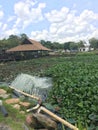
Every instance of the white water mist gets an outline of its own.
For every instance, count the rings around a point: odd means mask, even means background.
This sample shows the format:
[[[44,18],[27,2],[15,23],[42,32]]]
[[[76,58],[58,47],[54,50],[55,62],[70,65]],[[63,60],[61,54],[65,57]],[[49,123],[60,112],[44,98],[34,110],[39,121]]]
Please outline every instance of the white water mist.
[[[29,94],[37,96],[43,99],[46,99],[48,92],[51,88],[52,86],[52,79],[47,77],[43,77],[33,76],[26,74],[19,74],[11,84],[11,86],[25,92],[29,93]]]

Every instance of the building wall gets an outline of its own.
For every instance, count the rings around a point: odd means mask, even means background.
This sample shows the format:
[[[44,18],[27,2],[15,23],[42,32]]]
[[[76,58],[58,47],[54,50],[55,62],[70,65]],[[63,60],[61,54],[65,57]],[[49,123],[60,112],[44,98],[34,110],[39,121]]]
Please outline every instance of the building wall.
[[[80,47],[79,50],[81,52],[86,52],[90,51],[90,50],[89,46],[85,46],[87,47]]]

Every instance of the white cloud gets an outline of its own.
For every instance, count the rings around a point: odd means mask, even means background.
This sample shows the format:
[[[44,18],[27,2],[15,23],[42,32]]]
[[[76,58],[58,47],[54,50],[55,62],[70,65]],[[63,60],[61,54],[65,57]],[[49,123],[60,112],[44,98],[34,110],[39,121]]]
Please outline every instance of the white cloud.
[[[32,36],[35,37],[37,40],[46,39],[48,40],[49,39],[48,32],[47,30],[43,30],[42,32],[40,31],[32,31],[31,34],[31,38]]]
[[[19,34],[19,30],[17,28],[13,28],[9,29],[6,27],[9,25],[5,24],[2,26],[2,31],[0,35],[0,39],[7,38],[11,35],[13,34],[14,35],[18,35]]]
[[[90,22],[94,20],[98,20],[98,14],[95,14],[93,11],[89,10],[85,10],[81,13],[80,17],[80,21],[83,20],[81,21],[85,20]]]
[[[50,21],[51,23],[55,22],[56,23],[61,22],[65,20],[67,15],[68,15],[69,9],[65,7],[63,7],[60,11],[54,10],[53,10],[49,13],[45,14],[45,15],[49,22]]]
[[[1,34],[0,35],[0,39],[5,38],[3,37],[7,37],[12,34],[16,34],[18,31],[18,29],[11,27],[13,28],[9,29],[7,21],[8,22],[12,21],[12,20],[11,16],[10,19],[9,19],[5,21],[2,19],[4,15],[4,13],[1,9],[0,11],[0,20],[1,18],[0,26]]]
[[[2,25],[2,22],[0,22],[0,29]]]
[[[51,12],[43,12],[45,7],[46,7],[46,4],[44,3],[37,3],[37,1],[31,0],[21,0],[14,4],[14,11],[12,16],[6,17],[6,21],[4,21],[3,17],[5,15],[1,7],[0,10],[0,23],[1,35],[5,37],[6,36],[8,36],[12,34],[19,34],[24,30],[29,28],[26,27],[32,27],[32,25],[36,26],[37,29],[36,23],[40,25],[40,27],[42,23],[42,25],[41,29],[45,23],[45,27],[49,27],[47,28],[49,29],[43,28],[42,30],[32,31],[30,37],[36,39],[36,40],[40,40],[42,39],[48,41],[48,40],[53,41],[61,42],[72,41],[83,40],[88,39],[92,37],[98,37],[98,25],[96,24],[98,21],[98,14],[93,12],[92,10],[83,10],[80,14],[76,13],[78,11],[73,9],[78,5],[74,4],[72,9],[66,8],[68,7],[63,7],[59,10],[55,9],[50,11]],[[42,22],[43,19],[43,24]],[[48,26],[47,25],[48,22]]]
[[[92,37],[98,38],[98,29],[97,29],[92,33]]]
[[[45,3],[37,3],[37,1],[35,0],[22,0],[18,1],[17,3],[15,3],[13,7],[14,7],[14,12],[12,13],[15,13],[11,16],[8,16],[8,20],[6,17],[6,21],[2,22],[4,21],[0,21],[0,28],[2,32],[1,33],[0,39],[2,37],[7,37],[12,34],[16,34],[17,36],[18,32],[19,34],[21,30],[26,28],[26,27],[30,25],[31,26],[32,24],[40,21],[43,20],[43,16],[42,12],[44,7],[45,9],[46,5]],[[0,19],[2,19],[4,15],[3,11],[1,10],[1,6],[0,9]]]
[[[7,20],[7,22],[13,22],[11,21],[15,20],[16,17],[14,16],[10,16]]]
[[[3,24],[2,29],[4,32],[6,30],[8,25],[7,24]]]
[[[64,7],[60,9],[62,10],[52,10],[52,11],[45,14],[45,16],[50,23],[49,31],[46,33],[42,30],[43,31],[38,31],[34,33],[34,32],[31,33],[31,37],[33,37],[37,39],[38,40],[42,39],[47,41],[47,40],[60,42],[73,41],[84,40],[89,38],[98,34],[98,28],[95,27],[94,24],[95,21],[98,21],[98,14],[95,14],[93,11],[89,10],[84,10],[80,15],[76,15],[76,10],[71,10],[68,8]],[[46,34],[48,34],[48,38],[47,36]]]
[[[4,35],[8,37],[8,36],[13,34],[14,35],[18,34],[19,32],[20,31],[16,28],[11,28],[13,29],[9,29],[4,31]]]
[[[1,9],[0,11],[0,19],[2,19],[4,15],[4,13]]]
[[[46,4],[44,3],[39,3],[38,7],[39,9],[47,7],[46,6]]]
[[[24,28],[31,24],[35,22],[39,22],[39,21],[43,20],[42,9],[45,8],[46,4],[45,6],[45,3],[40,3],[39,2],[38,7],[35,8],[33,7],[36,3],[36,1],[28,0],[24,0],[26,1],[19,1],[19,2],[15,4],[14,8],[15,12],[15,14],[17,17],[17,18],[16,22],[14,26],[16,27],[19,26],[20,23],[22,26],[22,28]]]

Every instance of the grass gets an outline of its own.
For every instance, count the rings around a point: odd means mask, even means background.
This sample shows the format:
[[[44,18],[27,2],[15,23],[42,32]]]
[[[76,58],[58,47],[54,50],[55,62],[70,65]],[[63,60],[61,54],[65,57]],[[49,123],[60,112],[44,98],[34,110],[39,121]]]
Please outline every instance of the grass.
[[[5,118],[1,112],[0,113],[0,123],[2,123],[6,125],[7,125],[13,129],[11,130],[24,130],[24,128],[23,128],[25,123],[26,115],[27,114],[23,114],[21,113],[10,105],[4,103],[4,105],[8,113],[8,116],[6,117]],[[33,130],[29,127],[28,126],[29,130]]]
[[[0,124],[4,123],[2,124],[9,126],[11,128],[13,129],[11,130],[24,130],[24,124],[26,123],[26,119],[27,113],[24,114],[20,113],[20,111],[14,108],[13,108],[11,104],[8,104],[4,101],[7,99],[0,98],[1,101],[2,99],[3,105],[8,113],[8,116],[6,117],[3,115],[1,111],[0,112]],[[0,87],[1,88],[5,89],[7,92],[7,93],[11,94],[9,93],[12,93],[12,89],[11,89],[8,87]],[[34,130],[32,129],[31,128],[27,126],[29,129],[30,130]],[[23,111],[23,109],[20,110]]]

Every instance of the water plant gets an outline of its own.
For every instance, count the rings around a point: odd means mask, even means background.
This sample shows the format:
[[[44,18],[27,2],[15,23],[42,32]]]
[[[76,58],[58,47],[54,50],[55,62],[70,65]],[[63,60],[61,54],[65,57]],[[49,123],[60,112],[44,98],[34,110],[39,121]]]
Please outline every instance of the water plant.
[[[74,60],[67,61],[63,63],[56,65],[48,70],[46,73],[46,75],[51,76],[53,79],[53,87],[48,100],[53,104],[58,104],[58,105],[61,109],[61,111],[60,112],[63,117],[68,120],[71,119],[75,120],[76,123],[80,122],[82,125],[82,126],[86,127],[88,125],[90,129],[93,125],[93,129],[92,130],[98,127],[98,123],[97,125],[98,119],[98,57],[96,56],[78,57],[78,56],[74,58]]]

